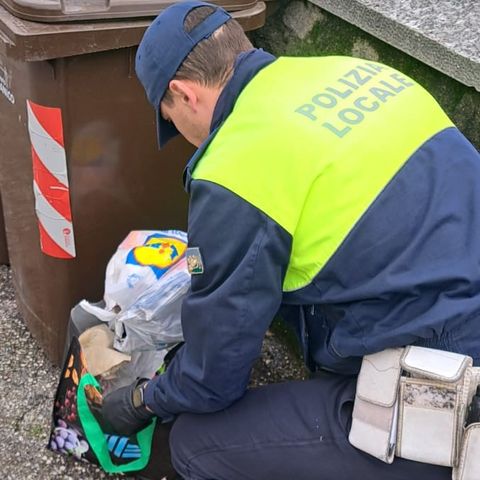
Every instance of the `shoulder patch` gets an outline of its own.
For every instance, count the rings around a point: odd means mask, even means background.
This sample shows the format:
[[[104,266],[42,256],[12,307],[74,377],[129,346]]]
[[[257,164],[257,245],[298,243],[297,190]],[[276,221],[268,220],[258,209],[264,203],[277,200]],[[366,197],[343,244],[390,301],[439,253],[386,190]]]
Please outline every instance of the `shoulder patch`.
[[[199,247],[190,247],[192,248],[187,248],[186,253],[187,264],[188,270],[191,275],[198,274],[204,274],[204,266]]]

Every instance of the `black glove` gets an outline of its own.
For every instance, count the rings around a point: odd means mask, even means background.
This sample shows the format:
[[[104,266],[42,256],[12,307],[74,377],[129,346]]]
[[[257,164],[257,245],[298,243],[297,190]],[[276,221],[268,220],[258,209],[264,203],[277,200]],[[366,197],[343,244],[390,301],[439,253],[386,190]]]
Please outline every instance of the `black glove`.
[[[149,411],[139,398],[143,399],[143,395],[140,395],[140,391],[148,380],[146,379],[141,379],[128,386],[119,389],[109,394],[103,399],[102,412],[103,418],[109,429],[109,433],[114,433],[118,435],[122,435],[129,436],[144,428],[154,416],[153,412]]]

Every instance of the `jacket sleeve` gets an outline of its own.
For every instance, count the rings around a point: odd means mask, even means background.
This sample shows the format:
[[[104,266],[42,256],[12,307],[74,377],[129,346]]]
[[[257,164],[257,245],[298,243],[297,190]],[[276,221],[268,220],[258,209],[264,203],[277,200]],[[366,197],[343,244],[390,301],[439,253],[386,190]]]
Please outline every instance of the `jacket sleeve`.
[[[189,247],[199,247],[204,266],[204,273],[192,275],[191,289],[182,306],[182,322],[185,344],[177,353],[165,374],[157,377],[146,386],[145,403],[160,417],[166,420],[182,412],[204,413],[223,409],[242,396],[247,387],[253,363],[260,355],[263,338],[282,301],[282,286],[291,251],[291,236],[268,216],[230,191],[216,184],[201,180],[193,180],[191,186],[189,221]]]

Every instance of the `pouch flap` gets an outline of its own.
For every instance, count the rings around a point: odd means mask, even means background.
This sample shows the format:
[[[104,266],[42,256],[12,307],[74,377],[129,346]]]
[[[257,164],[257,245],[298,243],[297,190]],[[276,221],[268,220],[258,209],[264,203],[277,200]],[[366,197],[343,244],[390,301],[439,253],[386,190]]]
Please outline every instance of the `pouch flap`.
[[[394,459],[396,434],[397,430],[397,419],[398,403],[391,407],[384,407],[367,402],[356,396],[352,417],[352,423],[349,435],[349,442],[355,447],[377,458],[386,463],[392,463]]]
[[[472,366],[473,362],[472,358],[468,356],[441,350],[427,348],[414,346],[410,346],[405,349],[404,354],[401,359],[401,367],[408,372],[416,374],[426,378],[437,380],[444,382],[455,382],[461,379],[467,367]]]
[[[363,400],[384,407],[392,407],[396,401],[401,370],[400,365],[400,359],[404,351],[403,347],[402,348],[389,349],[370,355],[364,356],[357,383],[357,396]]]

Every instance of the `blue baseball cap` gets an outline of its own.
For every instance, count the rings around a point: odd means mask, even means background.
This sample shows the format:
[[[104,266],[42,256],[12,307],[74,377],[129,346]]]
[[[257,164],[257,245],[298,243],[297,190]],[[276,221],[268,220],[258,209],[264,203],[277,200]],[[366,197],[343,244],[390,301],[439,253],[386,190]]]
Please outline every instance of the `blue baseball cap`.
[[[160,104],[168,88],[169,83],[187,56],[200,41],[209,37],[222,25],[232,17],[223,9],[215,5],[199,1],[182,1],[167,8],[156,18],[146,31],[139,46],[136,57],[136,73],[144,88],[148,99],[156,111],[158,141],[160,148],[179,133],[173,123],[164,120],[161,115]],[[185,18],[193,9],[204,6],[214,7],[214,11],[191,31],[187,33],[184,28]]]

